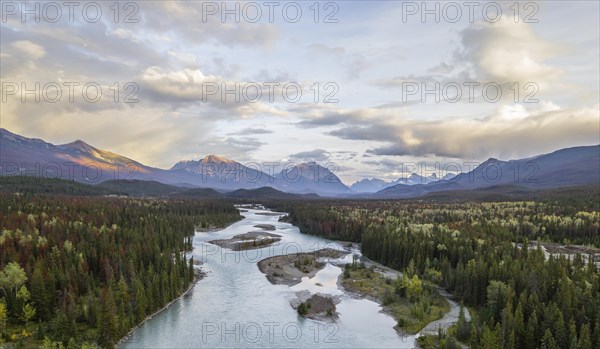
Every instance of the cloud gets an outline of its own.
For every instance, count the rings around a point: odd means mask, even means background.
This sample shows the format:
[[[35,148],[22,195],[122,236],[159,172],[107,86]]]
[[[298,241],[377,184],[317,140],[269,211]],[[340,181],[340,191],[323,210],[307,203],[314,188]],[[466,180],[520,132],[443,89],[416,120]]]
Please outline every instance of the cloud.
[[[398,131],[393,125],[382,123],[373,123],[357,126],[348,126],[329,132],[328,134],[344,139],[351,140],[371,140],[380,141],[394,139],[396,138]],[[404,131],[404,135],[410,135],[410,131]],[[405,137],[409,138],[410,136]]]
[[[445,158],[479,160],[491,156],[503,158],[514,156],[528,156],[578,144],[597,144],[600,131],[599,116],[599,106],[572,108],[562,108],[551,102],[543,101],[538,104],[500,104],[489,114],[478,118],[466,117],[437,118],[433,117],[418,119],[391,109],[368,108],[358,109],[330,109],[312,110],[304,115],[304,120],[298,124],[304,127],[325,129],[326,134],[345,140],[356,142],[368,141],[381,146],[371,146],[366,154],[386,156],[438,157]]]
[[[495,83],[502,87],[502,100],[510,100],[515,95],[514,88],[525,94],[529,92],[524,84],[533,83],[539,91],[546,92],[568,86],[560,80],[564,75],[564,69],[549,63],[567,51],[565,47],[549,41],[535,33],[531,24],[526,23],[522,20],[515,22],[512,16],[507,15],[494,23],[486,21],[476,21],[459,33],[460,46],[447,60],[429,68],[424,72],[383,78],[371,81],[372,85],[385,89],[402,88],[405,83],[417,83],[423,90],[422,83],[431,90],[436,83],[443,87],[450,84],[480,83],[474,90],[477,101],[481,101],[482,87],[488,83]],[[468,100],[467,87],[463,87],[462,100]],[[422,94],[418,94],[415,98],[419,98]]]
[[[14,49],[23,53],[31,59],[36,60],[43,57],[46,53],[46,52],[43,46],[34,43],[28,40],[23,40],[19,41],[11,42],[11,45]]]
[[[262,128],[256,128],[250,127],[231,133],[228,134],[231,135],[240,135],[242,136],[254,134],[269,134],[273,133],[273,131]]]
[[[356,121],[360,121],[363,122],[370,119],[377,120],[377,113],[373,108],[356,109],[330,108],[313,108],[308,105],[306,109],[298,108],[291,111],[303,113],[303,120],[297,125],[308,128],[323,127],[333,126],[352,123]]]
[[[558,45],[550,43],[534,33],[532,26],[522,21],[515,23],[511,16],[506,16],[496,23],[478,22],[465,29],[461,34],[463,48],[456,53],[455,64],[461,61],[465,61],[471,64],[477,76],[482,79],[500,82],[535,82],[544,83],[553,81],[560,77],[563,73],[561,69],[550,65],[546,63],[562,51]]]
[[[367,60],[363,55],[359,54],[354,54],[350,59],[348,63],[346,63],[347,70],[347,74],[349,78],[354,79],[360,78],[361,74],[368,68],[371,67]]]
[[[332,47],[321,43],[313,43],[308,46],[308,50],[311,57],[318,57],[322,59],[328,59],[335,62],[343,67],[348,78],[353,79],[361,78],[360,76],[370,65],[368,61],[362,53],[348,50],[339,46]]]
[[[589,108],[567,109],[562,110],[553,108],[529,111],[520,106],[504,106],[497,109],[495,113],[487,118],[479,119],[458,118],[432,121],[408,120],[393,123],[384,121],[362,126],[350,126],[331,132],[335,136],[346,139],[382,141],[389,144],[371,149],[367,152],[376,155],[409,156],[435,156],[468,159],[481,159],[485,157],[494,156],[503,158],[525,156],[542,153],[577,144],[597,144],[600,127],[598,123],[599,106]]]
[[[204,74],[200,69],[194,69],[166,70],[160,67],[152,66],[144,70],[139,79],[142,85],[142,89],[154,100],[175,105],[182,104],[208,104],[212,107],[236,113],[232,116],[252,117],[261,113],[281,116],[287,113],[276,108],[269,100],[269,94],[273,93],[274,97],[281,96],[281,90],[275,87],[271,90],[261,82],[232,81],[220,76]],[[277,97],[274,101],[281,99]]]
[[[289,160],[296,162],[316,162],[321,165],[328,168],[335,173],[346,173],[351,172],[356,169],[347,164],[357,156],[357,152],[351,151],[329,151],[322,149],[315,149],[310,151],[305,151],[289,155]]]
[[[308,46],[308,47],[312,54],[316,55],[340,57],[346,53],[346,50],[342,47],[332,47],[319,43],[313,43]]]
[[[158,2],[149,1],[140,3],[140,11],[147,28],[157,34],[163,35],[180,40],[184,39],[191,43],[206,42],[215,42],[221,45],[230,47],[243,46],[267,48],[273,46],[279,36],[279,29],[272,23],[253,23],[243,20],[236,22],[231,15],[228,20],[223,21],[221,10],[225,9],[230,10],[245,3],[240,1],[226,3],[219,3],[214,14],[209,15],[205,7],[207,2],[199,1],[174,1]]]
[[[211,154],[216,154],[221,155],[227,158],[242,162],[247,162],[252,160],[251,154],[265,144],[264,142],[252,137],[234,137],[225,136],[221,137],[212,137],[202,142],[198,149],[198,153],[206,155]]]
[[[320,149],[314,149],[316,150],[300,152],[295,154],[290,155],[289,158],[296,161],[308,162],[312,161],[317,162],[327,162],[329,159],[329,154],[326,150]]]

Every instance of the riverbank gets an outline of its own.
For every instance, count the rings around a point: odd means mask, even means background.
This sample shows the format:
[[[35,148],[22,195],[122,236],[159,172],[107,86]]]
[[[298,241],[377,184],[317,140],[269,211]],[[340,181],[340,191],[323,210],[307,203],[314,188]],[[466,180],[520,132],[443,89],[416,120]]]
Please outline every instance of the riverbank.
[[[457,322],[460,309],[460,305],[454,300],[452,295],[442,288],[436,285],[426,281],[422,281],[432,294],[437,291],[438,298],[443,298],[446,302],[445,306],[439,303],[444,313],[437,318],[420,325],[420,328],[416,327],[411,328],[409,332],[418,336],[437,335],[439,327],[446,330]],[[387,285],[395,285],[395,281],[402,276],[401,272],[371,260],[362,255],[355,263],[359,268],[363,267],[379,274]],[[387,314],[393,317],[398,321],[398,309],[384,304],[383,296],[362,290],[354,290],[344,286],[343,272],[338,278],[338,285],[346,292],[358,298],[365,298],[380,304],[383,313]],[[395,326],[396,331],[402,333],[407,332],[405,326]],[[360,244],[352,243],[352,250],[360,250]],[[465,318],[470,321],[470,315],[468,309],[465,308]],[[405,309],[400,314],[409,312]],[[384,296],[386,291],[383,291]]]
[[[416,334],[432,322],[442,319],[451,309],[451,304],[438,291],[436,287],[417,278],[405,280],[399,279],[393,280],[375,271],[375,266],[367,267],[361,265],[347,266],[338,279],[340,286],[348,293],[372,300],[380,304],[383,312],[393,317],[397,322],[395,329],[401,333]]]
[[[217,232],[226,229],[230,226],[244,219],[244,215],[240,215],[239,218],[234,221],[227,224],[221,227],[213,225],[204,228],[196,226],[194,230],[194,233],[206,233]],[[237,210],[241,212],[239,209]]]
[[[194,270],[194,279],[186,289],[177,297],[168,302],[162,307],[144,318],[141,322],[136,325],[124,336],[120,340],[113,345],[115,349],[128,340],[131,335],[143,325],[159,314],[168,309],[172,305],[178,301],[191,294],[192,291],[197,283],[204,278],[207,274],[203,272],[200,268]],[[240,215],[239,219],[228,224],[222,227],[213,226],[205,228],[200,228],[196,227],[194,233],[209,233],[223,230],[245,218]],[[194,265],[197,266],[201,265],[200,261],[194,259]],[[190,252],[193,250],[188,250],[185,252]]]
[[[177,298],[175,298],[153,313],[147,316],[139,323],[135,326],[124,336],[120,340],[114,344],[114,348],[116,348],[123,343],[128,340],[131,335],[143,325],[150,320],[159,314],[166,310],[172,305],[190,294],[194,288],[196,284],[207,275],[199,269],[198,269],[194,279],[190,284],[187,289],[180,294]]]

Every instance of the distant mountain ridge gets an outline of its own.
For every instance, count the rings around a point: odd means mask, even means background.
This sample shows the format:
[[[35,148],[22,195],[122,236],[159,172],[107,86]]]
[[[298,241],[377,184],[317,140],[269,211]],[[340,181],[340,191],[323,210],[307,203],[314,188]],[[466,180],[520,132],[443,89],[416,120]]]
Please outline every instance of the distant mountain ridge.
[[[469,190],[488,187],[507,188],[512,185],[533,189],[546,189],[600,183],[600,145],[568,148],[524,159],[504,161],[491,158],[470,171],[453,177],[421,176],[416,173],[392,182],[387,182],[380,179],[366,179],[356,182],[349,188],[330,170],[314,162],[284,165],[280,171],[266,171],[215,155],[209,155],[199,160],[180,161],[168,170],[145,165],[127,157],[94,147],[81,140],[61,145],[55,145],[36,138],[27,138],[0,128],[0,156],[1,176],[27,175],[48,178],[61,178],[89,184],[95,184],[109,181],[131,180],[127,187],[137,186],[155,193],[165,193],[174,189],[159,184],[188,188],[196,188],[208,195],[208,187],[222,193],[241,189],[270,194],[267,187],[277,191],[304,195],[314,193],[320,196],[333,196],[363,198],[406,198],[456,190]],[[106,186],[119,186],[124,184],[107,182]],[[138,183],[134,181],[146,181],[154,184]]]
[[[400,184],[386,188],[372,195],[377,198],[404,198],[421,196],[431,193],[455,190],[469,190],[490,187],[509,186],[514,185],[531,189],[545,189],[592,184],[600,184],[600,145],[567,148],[529,158],[505,161],[498,160],[493,158],[489,159],[467,173],[461,173],[449,180],[443,180],[422,185],[408,185]]]
[[[393,185],[392,182],[388,182],[377,178],[365,178],[352,184],[350,187],[353,191],[360,193],[374,193]]]
[[[428,176],[422,176],[417,173],[413,173],[408,176],[402,177],[390,182],[376,178],[368,179],[363,179],[352,184],[350,188],[357,193],[374,193],[382,190],[386,188],[394,186],[398,184],[411,185],[426,184],[442,180],[446,180],[456,176],[450,172],[441,178],[437,178],[436,172]]]
[[[236,161],[215,155],[209,155],[200,160],[189,160],[177,162],[171,169],[162,169],[145,165],[132,159],[107,151],[98,149],[81,140],[61,145],[55,145],[39,139],[23,137],[0,127],[0,154],[1,176],[25,175],[49,178],[61,178],[89,184],[95,184],[113,180],[132,180],[156,182],[181,187],[190,187],[211,188],[224,191],[231,191],[239,189],[254,189],[266,187],[272,187],[280,191],[302,194],[314,193],[319,194],[332,195],[351,192],[334,173],[315,163],[307,163],[293,164],[272,175],[265,173],[262,169],[244,165]]]

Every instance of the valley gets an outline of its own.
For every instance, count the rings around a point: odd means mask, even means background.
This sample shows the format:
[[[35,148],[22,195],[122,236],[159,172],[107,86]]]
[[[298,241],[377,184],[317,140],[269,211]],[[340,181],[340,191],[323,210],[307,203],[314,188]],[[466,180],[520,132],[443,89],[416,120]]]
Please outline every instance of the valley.
[[[263,2],[233,0],[83,1],[0,0],[0,349],[546,349],[600,349],[600,1],[438,1],[343,0]]]
[[[529,201],[479,201],[455,197],[453,201],[317,199],[272,195],[252,200],[249,192],[241,198],[223,196],[207,198],[171,195],[133,196],[108,194],[92,186],[65,181],[5,177],[0,184],[3,200],[0,260],[24,260],[24,279],[17,285],[28,291],[35,322],[11,319],[2,330],[6,340],[32,344],[70,342],[105,346],[119,342],[122,348],[198,345],[210,347],[244,346],[311,347],[317,337],[320,347],[363,347],[377,343],[377,347],[434,347],[455,344],[475,346],[506,341],[502,333],[509,330],[516,346],[539,346],[545,337],[565,341],[560,335],[560,326],[575,328],[568,340],[594,343],[599,323],[595,318],[599,288],[597,262],[600,221],[597,193],[600,188],[551,191]],[[72,285],[73,309],[38,286],[43,279]],[[164,214],[189,222],[176,238],[169,219],[132,227],[139,214],[154,216]],[[53,310],[75,325],[66,332],[58,329],[49,315]],[[552,318],[562,319],[543,337],[526,335],[538,332]],[[8,312],[19,317],[21,298],[11,295]],[[292,328],[303,336],[291,340],[287,332],[271,333],[276,323],[280,330]],[[86,284],[74,277],[75,270],[88,271]],[[62,259],[60,270],[45,263],[57,258]],[[39,196],[27,191],[31,188],[50,188]],[[62,236],[60,227],[72,227],[68,236]],[[521,321],[533,332],[519,332]],[[588,318],[589,322],[576,323],[577,318]],[[250,340],[245,329],[257,334]],[[146,187],[134,182],[135,191]],[[122,295],[125,289],[132,290],[127,298]],[[205,277],[194,283],[199,272]],[[87,245],[99,246],[95,253]],[[134,331],[120,341],[134,327]]]

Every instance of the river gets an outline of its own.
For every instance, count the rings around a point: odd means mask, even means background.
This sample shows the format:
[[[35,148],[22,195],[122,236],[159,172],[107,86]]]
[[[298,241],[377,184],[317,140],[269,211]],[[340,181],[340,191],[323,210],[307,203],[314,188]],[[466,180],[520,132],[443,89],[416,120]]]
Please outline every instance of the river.
[[[195,234],[191,256],[203,262],[202,269],[208,275],[195,285],[192,292],[146,322],[128,337],[118,348],[262,348],[266,347],[295,348],[413,348],[415,337],[398,334],[393,328],[396,322],[392,317],[381,312],[381,307],[377,303],[364,299],[356,299],[337,288],[336,279],[342,271],[340,267],[329,263],[311,279],[304,278],[301,283],[292,287],[271,284],[259,270],[256,263],[260,260],[275,255],[315,251],[325,247],[342,248],[337,243],[317,237],[301,234],[298,228],[288,223],[278,222],[280,215],[268,215],[268,210],[247,209],[244,219],[220,231]],[[321,322],[300,317],[290,304],[298,292],[335,294],[341,300],[337,307],[339,318],[334,322]],[[256,224],[273,224],[276,228],[275,233],[282,236],[282,240],[275,245],[260,249],[235,252],[221,248],[206,241],[217,239],[226,239],[236,235],[258,230]]]

